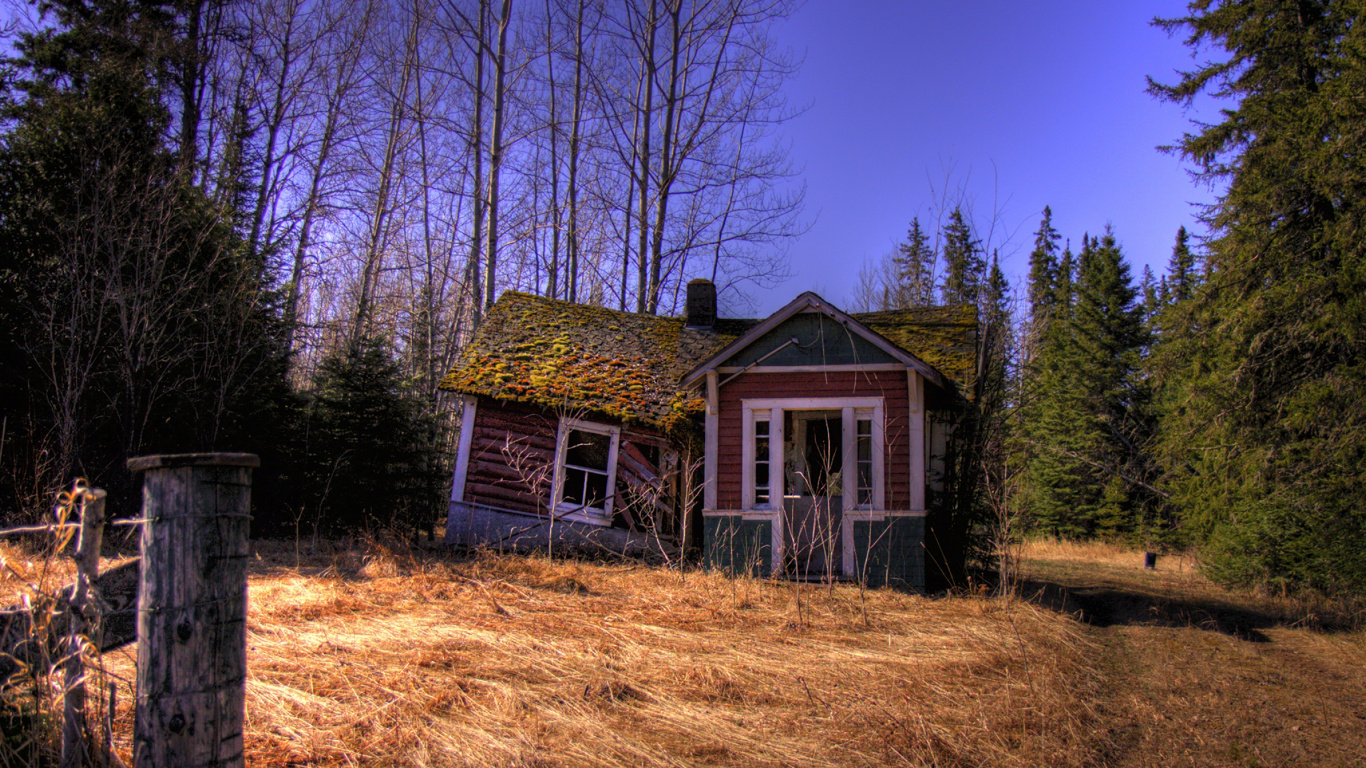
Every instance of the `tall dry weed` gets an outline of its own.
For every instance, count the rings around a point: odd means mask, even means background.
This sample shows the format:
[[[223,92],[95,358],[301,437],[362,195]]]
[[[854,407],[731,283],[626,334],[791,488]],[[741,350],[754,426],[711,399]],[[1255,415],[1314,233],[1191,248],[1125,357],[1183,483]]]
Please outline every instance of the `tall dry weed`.
[[[7,676],[0,685],[0,724],[4,734],[0,744],[0,766],[55,766],[62,753],[63,709],[68,687],[64,670],[72,653],[80,653],[84,669],[83,677],[74,681],[86,689],[83,741],[92,765],[118,765],[118,759],[109,749],[114,737],[114,712],[110,702],[120,681],[132,687],[132,678],[120,679],[107,668],[101,652],[98,595],[92,595],[89,609],[83,612],[83,629],[72,648],[66,636],[72,606],[70,588],[77,572],[72,557],[81,507],[93,497],[83,480],[77,480],[71,491],[59,493],[48,532],[33,535],[24,546],[9,541],[0,545],[0,587],[13,602],[0,620],[0,666]]]

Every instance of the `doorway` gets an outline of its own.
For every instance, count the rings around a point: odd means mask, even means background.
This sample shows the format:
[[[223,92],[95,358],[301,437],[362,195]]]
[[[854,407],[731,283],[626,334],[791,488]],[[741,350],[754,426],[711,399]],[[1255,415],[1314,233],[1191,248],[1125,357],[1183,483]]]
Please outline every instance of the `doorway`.
[[[842,553],[840,535],[843,512],[844,427],[842,409],[788,411],[784,411],[784,473],[784,511],[785,551],[789,572],[800,578],[823,577],[841,572]]]

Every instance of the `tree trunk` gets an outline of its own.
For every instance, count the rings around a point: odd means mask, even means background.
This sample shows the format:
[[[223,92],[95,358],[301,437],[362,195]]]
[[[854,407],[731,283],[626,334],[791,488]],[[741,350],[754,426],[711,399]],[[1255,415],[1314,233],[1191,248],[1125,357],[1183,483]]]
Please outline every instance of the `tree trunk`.
[[[485,274],[484,301],[485,310],[491,309],[496,297],[498,221],[499,205],[499,183],[503,153],[503,141],[505,106],[506,43],[511,11],[511,0],[503,0],[498,25],[498,36],[495,60],[494,108],[490,153],[488,208],[487,259]]]
[[[567,281],[567,297],[569,301],[577,301],[578,293],[579,253],[578,206],[578,171],[583,100],[582,68],[583,62],[583,21],[585,0],[578,0],[575,24],[575,59],[572,118],[569,152],[568,184]]]
[[[651,158],[650,137],[653,105],[654,77],[656,73],[654,50],[657,25],[657,0],[650,0],[643,54],[642,77],[645,98],[642,113],[641,144],[639,154],[639,221],[637,292],[636,311],[642,313],[647,310],[649,225],[648,214],[649,167]]]
[[[474,219],[471,247],[469,291],[474,299],[471,304],[473,328],[477,329],[481,323],[482,315],[481,284],[481,270],[485,208],[483,196],[483,106],[485,97],[484,80],[484,60],[487,52],[486,35],[489,0],[479,0],[479,8],[476,51],[474,123],[471,134],[472,152],[475,166],[473,183],[474,197],[473,215]]]
[[[666,98],[666,111],[663,129],[660,164],[660,180],[657,192],[656,216],[650,253],[648,304],[646,311],[650,314],[657,314],[659,305],[660,281],[663,239],[665,228],[669,195],[675,175],[673,160],[675,125],[677,107],[681,36],[680,19],[683,0],[670,0],[674,6],[669,11],[671,26],[670,71],[669,88]]]

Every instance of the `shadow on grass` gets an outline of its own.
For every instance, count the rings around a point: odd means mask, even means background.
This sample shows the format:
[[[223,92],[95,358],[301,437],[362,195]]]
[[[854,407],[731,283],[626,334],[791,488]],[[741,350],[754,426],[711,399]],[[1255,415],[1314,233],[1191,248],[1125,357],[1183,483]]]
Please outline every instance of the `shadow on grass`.
[[[1271,642],[1264,630],[1280,626],[1305,626],[1323,632],[1351,631],[1353,626],[1312,616],[1297,620],[1278,610],[1233,605],[1221,600],[1192,595],[1174,596],[1156,594],[1112,585],[1096,586],[1071,585],[1038,578],[1025,578],[1019,584],[1020,594],[1046,607],[1074,615],[1091,626],[1104,627],[1133,625],[1203,629],[1254,643]]]

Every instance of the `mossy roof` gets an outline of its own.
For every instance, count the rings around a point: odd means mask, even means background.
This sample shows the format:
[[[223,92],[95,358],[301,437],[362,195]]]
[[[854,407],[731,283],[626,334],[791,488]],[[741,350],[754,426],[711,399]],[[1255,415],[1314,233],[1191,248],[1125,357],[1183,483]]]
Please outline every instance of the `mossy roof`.
[[[652,316],[551,299],[509,290],[495,303],[452,371],[440,383],[444,390],[571,410],[584,410],[669,431],[689,425],[706,407],[699,391],[679,391],[682,377],[755,326],[760,321],[720,319],[712,329],[685,328],[683,318]],[[931,365],[961,385],[970,382],[975,358],[976,315],[955,307],[855,314],[851,316]]]
[[[455,367],[440,383],[445,390],[550,406],[591,411],[627,421],[639,422],[668,431],[682,425],[704,411],[705,403],[696,392],[679,392],[679,381],[685,373],[753,326],[753,321],[719,321],[711,331],[685,328],[683,318],[651,316],[544,298],[526,293],[505,291],[489,312]]]
[[[853,318],[888,340],[932,366],[970,396],[975,380],[978,326],[977,308],[971,304],[930,307],[851,314]]]

